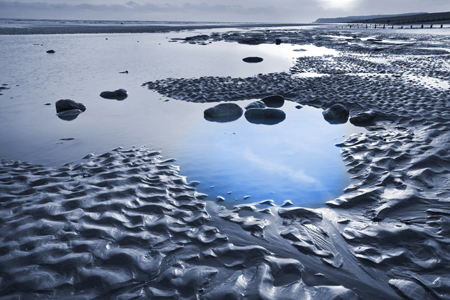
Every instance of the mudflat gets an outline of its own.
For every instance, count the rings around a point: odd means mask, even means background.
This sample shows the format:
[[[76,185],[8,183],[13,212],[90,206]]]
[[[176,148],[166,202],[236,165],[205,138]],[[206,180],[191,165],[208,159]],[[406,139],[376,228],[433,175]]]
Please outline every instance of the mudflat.
[[[164,152],[142,147],[117,148],[100,154],[79,154],[82,160],[60,166],[41,165],[17,160],[2,160],[0,167],[0,293],[3,297],[84,298],[228,299],[450,299],[450,210],[448,206],[450,199],[450,63],[450,39],[447,28],[430,31],[392,29],[330,28],[261,28],[214,32],[168,38],[167,43],[182,43],[189,47],[208,47],[218,43],[251,44],[255,48],[268,44],[295,45],[297,53],[311,45],[334,50],[335,54],[298,56],[288,70],[236,77],[215,75],[195,77],[142,78],[143,93],[155,93],[175,104],[233,102],[279,95],[288,101],[325,110],[337,104],[349,109],[349,122],[366,130],[336,141],[352,182],[340,195],[318,208],[300,207],[289,202],[279,205],[267,199],[248,198],[236,205],[224,205],[222,198],[213,198],[197,190],[198,182],[188,182],[174,159],[164,159]],[[5,84],[0,100],[20,87]],[[91,108],[87,108],[74,123],[78,122]],[[27,110],[22,106],[12,106],[17,110]]]

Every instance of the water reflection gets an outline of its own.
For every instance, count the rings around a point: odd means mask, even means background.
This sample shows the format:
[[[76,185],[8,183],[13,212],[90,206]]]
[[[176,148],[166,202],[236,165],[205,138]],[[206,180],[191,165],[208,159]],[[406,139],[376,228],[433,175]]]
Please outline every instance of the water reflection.
[[[189,129],[175,147],[174,152],[181,167],[182,174],[193,180],[202,182],[197,186],[200,192],[208,194],[210,199],[214,199],[218,196],[223,197],[225,205],[259,201],[271,199],[278,205],[289,199],[296,205],[317,206],[341,194],[343,189],[349,184],[349,178],[341,158],[339,148],[335,147],[336,139],[342,140],[342,136],[359,131],[349,123],[332,126],[325,121],[320,110],[309,107],[296,108],[296,104],[288,101],[282,108],[287,118],[282,122],[272,126],[255,125],[242,118],[230,123],[207,123],[199,121]],[[236,102],[243,108],[251,101]]]
[[[82,112],[81,110],[77,109],[71,109],[73,110],[62,111],[64,112],[57,113],[58,118],[65,121],[72,121],[76,119]]]
[[[294,57],[301,55],[322,55],[321,51],[333,51],[311,46],[302,46],[303,52],[293,52],[299,47],[285,44],[253,46],[221,42],[203,46],[167,42],[166,36],[184,37],[186,33],[169,34],[103,35],[4,36],[2,42],[2,57],[0,68],[8,77],[8,90],[2,88],[3,99],[0,103],[0,156],[5,159],[22,160],[56,166],[80,159],[89,153],[101,154],[117,147],[147,146],[161,151],[164,157],[177,159],[180,166],[180,173],[200,182],[198,188],[212,198],[221,195],[229,202],[249,196],[248,201],[274,199],[278,204],[289,198],[296,204],[316,206],[340,194],[349,179],[335,143],[341,141],[343,136],[353,129],[348,124],[331,126],[324,121],[320,110],[309,108],[295,109],[295,103],[287,102],[280,108],[286,115],[284,121],[272,126],[252,124],[242,117],[232,122],[209,122],[202,117],[205,109],[216,105],[173,101],[165,102],[160,100],[161,96],[140,86],[143,82],[168,78],[199,78],[203,76],[246,77],[260,73],[283,72],[288,71]],[[89,109],[74,122],[63,122],[54,116],[54,108],[42,104],[66,98],[81,99]],[[127,101],[100,101],[99,91],[121,86],[130,92]],[[55,47],[59,55],[43,55],[33,44]],[[264,57],[263,64],[244,64],[241,58],[251,56]],[[258,99],[236,102],[242,108]],[[59,115],[73,121],[79,114],[69,116]],[[127,76],[119,72],[129,70]],[[72,136],[74,140],[60,140]]]
[[[279,109],[269,108],[250,108],[252,109],[248,109],[245,113],[245,117],[248,122],[255,124],[274,125],[279,123],[285,120],[286,116],[286,115],[283,111]]]

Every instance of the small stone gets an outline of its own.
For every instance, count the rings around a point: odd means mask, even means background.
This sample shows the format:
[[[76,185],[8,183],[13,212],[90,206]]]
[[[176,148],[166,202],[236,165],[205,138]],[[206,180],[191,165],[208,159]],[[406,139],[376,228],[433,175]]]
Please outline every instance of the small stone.
[[[126,90],[124,89],[117,89],[119,90],[111,91],[105,91],[100,94],[101,98],[120,100],[118,101],[126,99],[128,96],[128,94]]]
[[[68,99],[60,99],[62,100],[58,100],[55,104],[57,114],[58,113],[65,111],[67,111],[77,109],[83,112],[86,110],[86,106],[84,104],[76,102],[72,100]]]
[[[344,105],[340,104],[333,104],[332,106],[324,111],[323,112],[324,119],[331,124],[341,124],[346,123],[349,117],[349,111]]]
[[[351,117],[349,122],[356,126],[366,126],[373,125],[373,123],[376,117],[376,113],[372,111],[367,111],[369,112],[363,112]]]
[[[265,103],[264,102],[260,100],[261,101],[256,101],[251,103],[244,108],[247,110],[253,108],[265,108],[267,107]]]
[[[279,95],[272,95],[262,99],[261,101],[265,103],[267,107],[275,108],[279,108],[283,106],[285,101],[283,96]]]
[[[218,122],[229,122],[234,121],[238,119],[242,116],[243,112],[242,108],[238,105],[234,103],[223,103],[207,109],[204,112],[204,118],[209,121]]]
[[[58,100],[55,104],[57,115],[60,119],[67,121],[71,121],[77,118],[79,114],[80,114],[86,110],[86,108],[84,104],[75,102],[75,101],[68,99],[60,99],[62,100]]]
[[[53,50],[48,50],[47,49],[46,53],[52,54],[56,52]]]
[[[250,63],[258,63],[263,61],[263,58],[259,57],[248,57],[241,59],[245,62]]]
[[[219,202],[224,202],[225,200],[225,198],[221,196],[217,196],[216,201]]]
[[[248,109],[245,113],[245,118],[251,123],[255,124],[274,125],[279,123],[285,120],[286,116],[284,112],[278,109],[270,108],[251,108],[253,109]]]

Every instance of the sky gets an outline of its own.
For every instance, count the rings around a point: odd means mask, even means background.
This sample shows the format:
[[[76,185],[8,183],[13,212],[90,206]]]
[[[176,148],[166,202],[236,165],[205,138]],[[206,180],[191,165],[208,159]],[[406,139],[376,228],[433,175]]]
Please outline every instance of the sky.
[[[318,18],[327,18],[368,15],[430,12],[450,12],[450,0],[225,0],[86,0],[5,0],[0,0],[0,18],[67,19],[98,20],[131,20],[154,21],[182,21],[257,22],[304,23],[314,22]]]

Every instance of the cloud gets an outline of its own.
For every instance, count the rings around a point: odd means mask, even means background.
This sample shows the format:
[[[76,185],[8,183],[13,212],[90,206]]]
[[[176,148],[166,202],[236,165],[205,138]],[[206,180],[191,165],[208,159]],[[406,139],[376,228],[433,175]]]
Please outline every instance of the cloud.
[[[104,20],[140,20],[163,21],[203,21],[210,22],[214,21],[225,22],[289,22],[293,23],[312,22],[318,18],[329,17],[343,17],[352,15],[394,14],[399,13],[448,11],[448,0],[400,0],[396,1],[386,0],[282,0],[275,1],[263,0],[229,0],[225,2],[221,0],[187,0],[180,1],[176,0],[165,0],[161,1],[155,0],[86,0],[82,4],[71,3],[66,0],[38,0],[4,1],[0,0],[0,18],[34,18],[38,19],[47,18],[59,19]]]
[[[247,163],[257,166],[261,170],[270,175],[277,176],[281,176],[288,177],[296,181],[304,183],[302,184],[316,185],[321,184],[319,180],[307,174],[301,169],[295,169],[284,164],[277,163],[273,161],[269,161],[260,157],[252,152],[249,148],[245,148],[243,152],[243,157],[246,159]]]
[[[353,8],[357,6],[360,0],[316,0],[326,9],[337,9],[345,11],[351,10]]]
[[[9,1],[11,2],[0,1],[0,17],[18,17],[39,18],[51,16],[55,18],[65,18],[70,17],[84,19],[92,18],[97,19],[108,19],[120,17],[120,19],[136,19],[140,18],[156,20],[171,20],[171,18],[178,20],[184,16],[185,20],[207,21],[227,21],[222,19],[218,20],[216,16],[223,16],[227,17],[232,16],[236,19],[246,20],[245,16],[250,16],[253,20],[259,18],[263,20],[277,13],[278,9],[270,5],[262,6],[254,6],[248,7],[240,5],[195,3],[187,2],[183,3],[177,2],[176,4],[166,3],[157,3],[159,4],[147,3],[142,4],[132,1],[121,4],[91,4],[87,3],[77,4],[58,3],[32,2],[27,3],[18,1]]]

